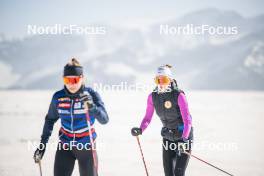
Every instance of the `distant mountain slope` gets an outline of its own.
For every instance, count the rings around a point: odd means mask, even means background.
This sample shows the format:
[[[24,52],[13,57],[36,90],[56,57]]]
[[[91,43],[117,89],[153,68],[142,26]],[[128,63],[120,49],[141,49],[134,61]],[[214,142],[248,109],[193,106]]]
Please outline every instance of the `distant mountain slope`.
[[[70,57],[75,56],[79,57],[85,68],[87,73],[87,79],[91,82],[100,80],[103,83],[107,83],[112,84],[124,81],[131,83],[147,77],[151,80],[156,67],[161,64],[169,63],[173,65],[175,70],[175,78],[179,80],[184,87],[195,89],[223,89],[264,90],[264,15],[258,16],[254,18],[244,18],[237,13],[232,11],[222,11],[215,9],[205,9],[162,23],[172,26],[191,24],[196,25],[202,25],[204,24],[212,26],[220,25],[225,26],[238,26],[238,35],[213,36],[207,35],[160,35],[160,24],[151,25],[146,30],[118,28],[117,26],[107,26],[107,35],[101,36],[64,36],[60,35],[46,36],[34,36],[28,37],[22,40],[16,40],[8,41],[4,40],[0,42],[0,72],[3,76],[0,80],[1,81],[0,88],[23,88],[38,89],[57,88],[61,87],[62,68]]]

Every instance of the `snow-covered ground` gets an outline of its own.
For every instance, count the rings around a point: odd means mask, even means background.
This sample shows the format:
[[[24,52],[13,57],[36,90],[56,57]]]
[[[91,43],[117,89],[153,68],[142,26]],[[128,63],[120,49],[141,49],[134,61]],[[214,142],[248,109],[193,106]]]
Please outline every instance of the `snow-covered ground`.
[[[212,91],[187,91],[187,96],[193,119],[196,147],[192,154],[199,156],[208,161],[231,172],[235,175],[244,176],[257,176],[264,175],[264,154],[263,150],[264,146],[264,138],[262,133],[264,121],[264,92]],[[30,142],[38,142],[41,134],[45,116],[53,91],[0,91],[0,176],[35,176],[40,174],[37,166],[33,161],[32,157],[34,150],[29,146]],[[100,92],[102,97],[105,102],[110,118],[110,122],[106,125],[96,124],[98,135],[97,144],[98,142],[99,167],[101,176],[144,176],[145,174],[143,165],[135,138],[130,135],[130,131],[131,127],[139,125],[145,112],[147,92]],[[150,176],[159,176],[163,175],[161,152],[161,144],[160,129],[161,125],[157,116],[155,115],[152,122],[141,138],[143,149],[150,174]],[[191,159],[187,173],[188,176],[219,176],[224,174],[194,159]],[[55,150],[51,147],[46,151],[42,164],[43,170],[45,176],[51,176],[53,171],[54,156]],[[57,143],[57,138],[59,123],[57,123],[49,143]],[[73,176],[78,174],[78,168],[76,164]]]

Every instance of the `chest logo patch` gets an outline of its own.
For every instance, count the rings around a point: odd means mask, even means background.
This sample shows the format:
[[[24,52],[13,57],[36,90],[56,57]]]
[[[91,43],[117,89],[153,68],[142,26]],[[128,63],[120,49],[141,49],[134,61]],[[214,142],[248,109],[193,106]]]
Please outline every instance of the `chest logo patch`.
[[[66,97],[61,97],[63,98],[60,98],[57,100],[61,102],[66,101],[70,101],[70,98]]]
[[[173,106],[172,105],[171,101],[165,101],[164,105],[165,107],[165,108],[169,109]]]
[[[59,102],[58,107],[63,108],[70,108],[71,104],[70,106],[70,103],[60,103]]]
[[[78,109],[82,108],[81,103],[82,102],[78,102],[74,104],[74,109]]]

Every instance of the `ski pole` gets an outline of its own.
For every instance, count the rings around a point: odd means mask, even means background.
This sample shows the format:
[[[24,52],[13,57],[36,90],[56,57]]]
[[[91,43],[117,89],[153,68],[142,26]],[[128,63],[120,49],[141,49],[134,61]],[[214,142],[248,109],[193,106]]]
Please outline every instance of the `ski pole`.
[[[139,146],[141,154],[142,159],[144,164],[146,175],[149,176],[148,171],[144,157],[142,149],[139,138],[140,137],[136,136],[137,142]]]
[[[41,164],[41,160],[39,160],[38,165],[39,165],[40,175],[41,176],[42,176],[42,169]]]
[[[209,163],[210,162],[207,162],[204,160],[194,155],[193,155],[190,153],[186,151],[182,152],[202,162],[220,171],[228,175],[233,176],[235,175],[231,174],[228,172],[222,169],[221,169],[218,167],[214,165]]]
[[[92,137],[92,133],[90,119],[88,104],[88,103],[89,102],[85,103],[87,111],[86,109],[86,116],[88,127],[89,132],[89,136],[90,140],[92,153],[93,159],[94,168],[96,172],[96,176],[98,176],[98,167],[96,154],[94,150],[94,142]]]
[[[34,154],[35,163],[37,163],[39,167],[40,176],[42,176],[42,172],[41,161],[41,157],[38,153],[36,156]]]

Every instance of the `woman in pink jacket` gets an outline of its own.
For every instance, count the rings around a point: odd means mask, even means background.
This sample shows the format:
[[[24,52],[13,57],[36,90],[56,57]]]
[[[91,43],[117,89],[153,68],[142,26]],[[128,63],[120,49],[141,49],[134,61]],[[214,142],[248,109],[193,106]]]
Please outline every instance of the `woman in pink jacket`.
[[[147,102],[147,108],[146,113],[143,119],[139,128],[137,127],[132,128],[131,132],[133,136],[141,135],[147,127],[151,121],[154,111],[155,110],[163,125],[161,132],[163,139],[163,164],[165,176],[184,176],[189,160],[189,156],[183,151],[191,152],[191,142],[193,138],[192,121],[191,116],[189,112],[188,105],[184,92],[178,88],[176,81],[172,77],[171,70],[171,66],[165,65],[158,68],[155,80],[157,87],[149,94]]]

